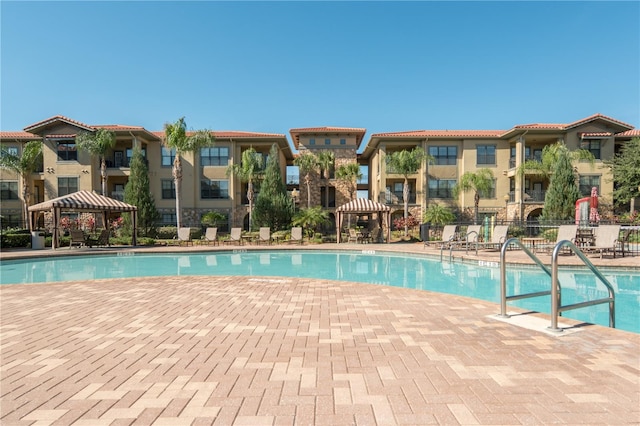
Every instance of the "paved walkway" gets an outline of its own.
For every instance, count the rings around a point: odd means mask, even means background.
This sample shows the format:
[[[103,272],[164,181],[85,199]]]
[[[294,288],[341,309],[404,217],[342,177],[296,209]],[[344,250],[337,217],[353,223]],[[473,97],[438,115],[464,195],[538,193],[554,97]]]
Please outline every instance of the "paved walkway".
[[[321,280],[248,277],[177,277],[0,286],[1,335],[0,418],[1,425],[289,425],[564,424],[640,424],[640,335],[587,324],[569,328],[559,336],[496,319],[496,304],[459,297],[406,289]],[[424,251],[422,245],[353,246],[370,250]],[[86,253],[85,249],[61,249],[54,254]],[[533,324],[539,315],[515,315]],[[6,251],[1,258],[21,255]],[[337,246],[325,244],[317,248],[329,249]],[[563,319],[564,326],[576,325]],[[638,266],[638,257],[629,266]]]

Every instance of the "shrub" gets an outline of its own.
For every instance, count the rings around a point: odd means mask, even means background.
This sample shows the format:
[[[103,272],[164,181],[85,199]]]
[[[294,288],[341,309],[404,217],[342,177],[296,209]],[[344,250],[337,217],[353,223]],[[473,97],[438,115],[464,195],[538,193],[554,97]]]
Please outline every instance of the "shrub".
[[[177,227],[175,226],[164,226],[157,229],[157,238],[160,239],[173,239],[177,237]]]

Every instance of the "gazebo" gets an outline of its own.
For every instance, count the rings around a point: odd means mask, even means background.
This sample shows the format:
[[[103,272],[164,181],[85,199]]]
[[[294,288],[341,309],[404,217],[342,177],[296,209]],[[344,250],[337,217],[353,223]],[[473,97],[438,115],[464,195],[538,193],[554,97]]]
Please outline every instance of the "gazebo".
[[[79,212],[86,212],[101,213],[106,230],[109,230],[108,214],[111,212],[131,212],[133,229],[132,245],[136,246],[137,214],[137,207],[90,191],[79,191],[30,206],[28,209],[30,215],[29,219],[33,230],[33,225],[36,221],[37,213],[45,211],[51,211],[53,218],[53,228],[52,249],[58,248],[59,236],[59,223],[62,211]]]
[[[384,229],[383,224],[385,224],[387,229],[386,239],[387,243],[390,241],[391,225],[391,214],[389,206],[368,199],[358,198],[337,208],[336,209],[336,217],[337,243],[340,243],[341,237],[341,230],[344,214],[365,214],[376,213],[377,215],[378,223],[381,229]]]

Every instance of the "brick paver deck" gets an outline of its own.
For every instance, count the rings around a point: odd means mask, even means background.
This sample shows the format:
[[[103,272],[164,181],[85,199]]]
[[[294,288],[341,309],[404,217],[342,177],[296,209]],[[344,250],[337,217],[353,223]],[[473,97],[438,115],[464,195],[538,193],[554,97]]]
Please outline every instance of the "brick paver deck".
[[[1,425],[285,425],[568,424],[640,424],[640,335],[598,326],[584,326],[558,337],[494,319],[498,307],[493,303],[415,290],[312,279],[241,277],[186,277],[182,276],[47,284],[1,286],[0,421]]]

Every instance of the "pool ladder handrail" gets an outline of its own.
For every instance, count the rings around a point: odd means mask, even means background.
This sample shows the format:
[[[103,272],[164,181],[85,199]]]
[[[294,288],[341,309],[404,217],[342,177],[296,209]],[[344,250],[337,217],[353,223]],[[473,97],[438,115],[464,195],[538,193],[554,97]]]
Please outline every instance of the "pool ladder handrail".
[[[515,300],[546,295],[551,295],[551,324],[549,330],[561,333],[562,329],[558,328],[558,317],[562,312],[603,303],[609,303],[609,326],[615,329],[615,293],[613,287],[597,268],[592,264],[580,249],[568,240],[563,240],[557,243],[552,252],[552,262],[551,269],[544,265],[537,256],[527,249],[519,239],[515,238],[511,238],[505,242],[501,248],[500,259],[500,281],[501,309],[500,317],[509,317],[506,312],[506,306],[507,300]],[[575,253],[591,271],[608,289],[609,297],[562,306],[561,301],[561,286],[558,277],[558,256],[561,249],[566,246]],[[506,296],[506,256],[507,248],[511,245],[517,245],[546,273],[551,277],[551,290],[510,296]]]

